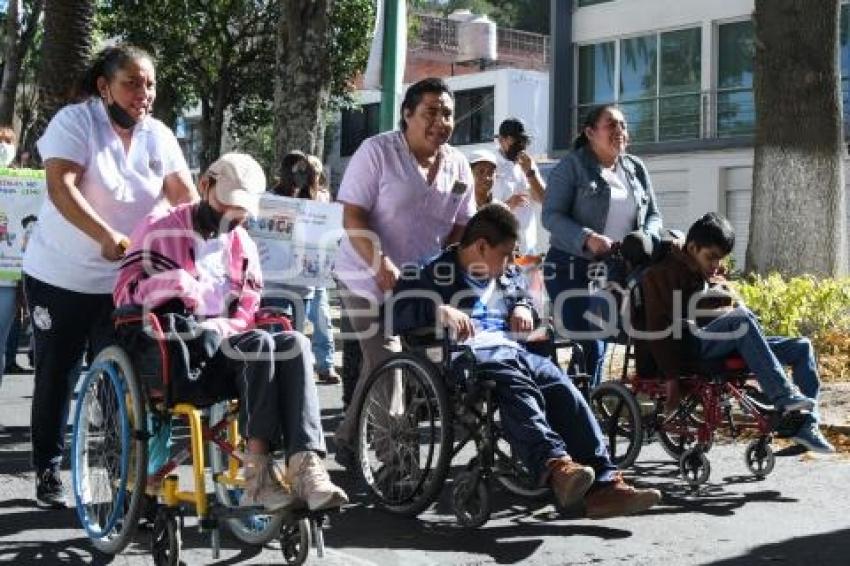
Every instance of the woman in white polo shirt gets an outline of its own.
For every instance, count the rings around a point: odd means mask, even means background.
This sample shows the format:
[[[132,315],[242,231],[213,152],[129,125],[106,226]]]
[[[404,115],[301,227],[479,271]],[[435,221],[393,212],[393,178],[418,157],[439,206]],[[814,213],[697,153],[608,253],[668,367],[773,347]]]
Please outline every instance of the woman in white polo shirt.
[[[163,199],[172,205],[198,198],[192,179],[176,138],[166,126],[150,116],[155,96],[155,73],[152,58],[142,50],[129,46],[112,46],[98,53],[78,86],[85,101],[65,107],[54,116],[37,146],[45,165],[48,195],[39,214],[39,223],[29,243],[23,263],[25,291],[33,322],[35,345],[35,375],[31,425],[37,501],[51,507],[64,507],[64,490],[59,475],[70,394],[79,375],[81,361],[87,342],[95,354],[112,341],[112,293],[120,260],[128,244],[127,234]]]

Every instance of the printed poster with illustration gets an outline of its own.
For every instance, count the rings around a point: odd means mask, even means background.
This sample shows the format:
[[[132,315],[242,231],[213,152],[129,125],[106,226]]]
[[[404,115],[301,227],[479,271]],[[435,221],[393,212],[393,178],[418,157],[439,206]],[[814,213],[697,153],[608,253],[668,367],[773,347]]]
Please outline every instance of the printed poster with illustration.
[[[262,196],[258,218],[249,220],[246,227],[249,233],[257,244],[265,282],[283,283],[300,286],[334,287],[331,275],[340,240],[344,233],[342,226],[342,206],[337,203],[323,203],[309,200],[267,195]]]
[[[15,281],[21,278],[23,253],[33,229],[45,194],[45,177],[44,170],[0,168],[0,285],[4,281]]]

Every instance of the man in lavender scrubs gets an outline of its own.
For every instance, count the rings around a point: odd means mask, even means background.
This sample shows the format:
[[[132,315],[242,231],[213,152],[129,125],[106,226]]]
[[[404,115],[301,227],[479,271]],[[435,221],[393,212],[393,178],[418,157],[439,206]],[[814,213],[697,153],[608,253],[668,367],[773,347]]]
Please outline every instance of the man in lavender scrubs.
[[[401,107],[400,131],[386,132],[365,140],[349,162],[341,185],[337,201],[344,203],[343,223],[348,237],[343,239],[336,261],[336,270],[344,312],[357,336],[362,352],[363,361],[359,380],[350,405],[336,432],[337,461],[346,466],[352,464],[357,412],[366,378],[389,355],[400,350],[399,338],[385,334],[379,312],[380,306],[393,289],[402,269],[408,265],[417,265],[432,257],[448,244],[458,241],[467,222],[475,212],[474,183],[470,166],[462,153],[448,144],[454,127],[454,98],[449,88],[442,79],[428,78],[409,87]]]

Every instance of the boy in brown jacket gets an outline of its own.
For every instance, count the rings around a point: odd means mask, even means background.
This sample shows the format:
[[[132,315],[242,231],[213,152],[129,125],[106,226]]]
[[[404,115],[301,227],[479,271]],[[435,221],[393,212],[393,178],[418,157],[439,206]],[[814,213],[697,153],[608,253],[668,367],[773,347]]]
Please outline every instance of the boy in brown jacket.
[[[733,250],[735,238],[734,230],[728,220],[716,213],[707,213],[690,227],[683,248],[674,246],[667,256],[647,270],[641,282],[646,336],[637,343],[639,366],[645,367],[648,357],[657,365],[657,373],[668,380],[667,409],[675,409],[680,399],[678,379],[696,361],[721,359],[735,353],[742,357],[755,376],[763,393],[777,409],[784,412],[798,410],[811,412],[793,440],[812,451],[827,453],[835,451],[819,430],[816,398],[820,387],[813,347],[807,338],[765,337],[756,316],[736,299],[728,289],[720,272],[720,261]],[[791,365],[794,385],[786,378],[784,365]]]

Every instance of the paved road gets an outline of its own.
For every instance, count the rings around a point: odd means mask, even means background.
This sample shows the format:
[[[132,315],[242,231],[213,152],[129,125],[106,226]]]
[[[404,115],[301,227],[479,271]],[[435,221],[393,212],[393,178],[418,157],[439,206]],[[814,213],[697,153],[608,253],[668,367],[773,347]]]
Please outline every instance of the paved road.
[[[743,463],[743,446],[717,446],[711,453],[713,471],[710,485],[697,494],[686,490],[676,475],[676,469],[657,445],[650,445],[642,453],[635,471],[642,484],[660,487],[665,492],[664,504],[643,516],[596,521],[560,517],[549,503],[532,503],[497,492],[494,518],[480,530],[468,531],[456,527],[446,498],[419,520],[400,519],[371,508],[357,487],[349,485],[338,468],[332,472],[335,479],[351,490],[353,502],[334,522],[326,537],[328,554],[321,560],[312,555],[309,563],[348,566],[373,565],[584,564],[620,564],[748,566],[767,563],[847,566],[850,562],[850,498],[847,487],[850,477],[850,460],[837,457],[811,459],[799,456],[779,458],[774,473],[764,481],[752,481]],[[31,377],[9,376],[0,390],[0,422],[10,428],[0,435],[0,564],[151,564],[144,533],[118,558],[96,554],[78,526],[74,510],[44,511],[33,507],[27,431]],[[242,548],[225,534],[221,559],[216,564],[256,564],[283,563],[276,545],[261,549]],[[213,564],[206,542],[189,518],[184,533],[184,562],[190,565]],[[326,428],[332,431],[339,416],[339,386],[321,386]]]

